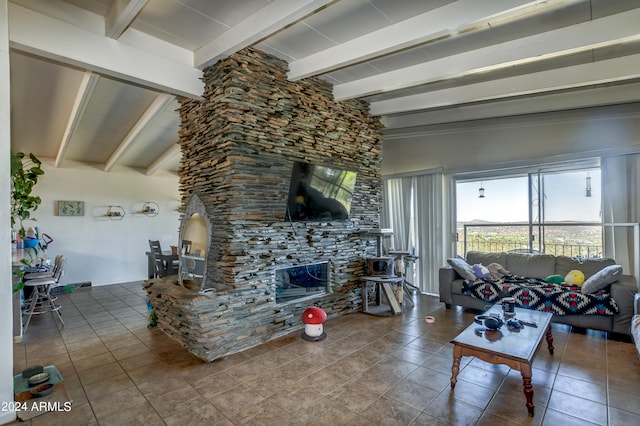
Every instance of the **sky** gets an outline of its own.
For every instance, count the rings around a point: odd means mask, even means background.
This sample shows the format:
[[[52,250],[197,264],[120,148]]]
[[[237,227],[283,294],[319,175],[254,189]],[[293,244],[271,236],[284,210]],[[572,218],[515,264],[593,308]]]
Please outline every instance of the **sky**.
[[[497,222],[517,222],[528,221],[528,201],[527,176],[522,177],[458,183],[456,187],[457,195],[457,221],[466,222],[476,219]],[[545,221],[549,222],[561,220],[601,222],[601,209],[600,170],[591,170],[589,174],[592,188],[591,197],[586,197],[585,192],[587,171],[557,173],[544,175],[545,183]],[[485,198],[478,198],[481,183],[485,190]]]

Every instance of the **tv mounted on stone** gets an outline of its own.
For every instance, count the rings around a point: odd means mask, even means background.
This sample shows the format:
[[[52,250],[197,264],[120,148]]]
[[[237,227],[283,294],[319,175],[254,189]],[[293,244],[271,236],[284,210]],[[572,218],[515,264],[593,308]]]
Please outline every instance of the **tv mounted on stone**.
[[[346,220],[349,216],[351,203],[356,180],[357,172],[332,166],[313,164],[295,161],[293,167],[287,205],[286,219],[294,221]]]

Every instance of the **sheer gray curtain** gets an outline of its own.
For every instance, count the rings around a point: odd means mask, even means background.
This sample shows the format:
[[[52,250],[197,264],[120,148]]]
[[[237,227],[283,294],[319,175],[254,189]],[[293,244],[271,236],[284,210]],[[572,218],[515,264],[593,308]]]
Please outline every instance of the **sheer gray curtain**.
[[[405,250],[414,252],[418,257],[414,264],[415,270],[410,269],[406,270],[407,275],[416,277],[412,282],[422,293],[433,294],[438,294],[438,268],[443,264],[444,258],[443,251],[443,205],[442,172],[408,177],[386,179],[384,187],[384,203],[382,223],[384,228],[390,228],[394,229],[393,245],[396,250]]]
[[[605,224],[639,223],[640,219],[639,193],[640,189],[640,154],[630,154],[603,158],[601,163],[602,173],[603,220]],[[625,273],[633,275],[640,272],[634,270],[635,258],[638,254],[640,242],[634,240],[634,228],[627,226],[605,226],[604,231],[605,239],[605,256],[615,259],[618,264],[622,265]]]
[[[416,177],[416,200],[415,204],[416,232],[416,253],[419,257],[416,264],[419,287],[422,292],[434,295],[438,295],[438,276],[439,268],[443,263],[443,206],[442,173],[423,175]]]
[[[383,208],[382,227],[393,229],[394,233],[392,237],[392,248],[400,251],[411,250],[410,242],[412,202],[412,182],[413,178],[408,177],[396,178],[386,180],[384,187],[384,193],[385,207]]]

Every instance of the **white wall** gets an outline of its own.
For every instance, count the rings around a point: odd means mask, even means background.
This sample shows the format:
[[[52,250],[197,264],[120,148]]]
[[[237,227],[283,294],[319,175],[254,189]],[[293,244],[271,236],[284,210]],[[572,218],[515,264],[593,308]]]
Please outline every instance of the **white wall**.
[[[595,157],[640,151],[640,103],[613,107],[593,108],[576,111],[569,111],[437,125],[400,131],[386,131],[384,136],[382,170],[384,175],[439,168],[443,168],[447,171],[474,170],[481,168],[515,165],[519,162],[530,164],[535,161],[566,160],[577,158]]]
[[[179,205],[178,182],[177,176],[146,176],[138,171],[127,169],[117,169],[108,173],[85,166],[78,166],[71,169],[58,169],[51,166],[51,162],[42,159],[45,172],[33,191],[42,198],[42,203],[35,213],[36,222],[25,222],[25,226],[38,226],[40,233],[48,233],[54,239],[46,254],[51,258],[60,253],[67,256],[63,283],[91,282],[94,286],[147,279],[147,259],[144,253],[149,250],[148,239],[160,240],[163,250],[169,250],[171,245],[178,245],[180,214],[176,211]],[[85,201],[85,216],[57,216],[57,200]],[[111,220],[105,216],[109,205],[121,205],[127,214],[121,220]],[[140,213],[146,200],[159,204],[159,214],[153,218]]]
[[[0,210],[0,223],[6,225],[0,227],[0,237],[4,244],[0,244],[0,259],[6,259],[0,263],[0,403],[13,401],[13,339],[12,290],[11,251],[9,243],[11,239],[10,228],[10,207],[8,194],[10,190],[10,175],[9,171],[10,157],[10,94],[9,59],[8,26],[8,12],[6,0],[0,0],[0,164],[6,165],[0,168],[0,191],[3,195]],[[0,410],[0,424],[9,423],[16,418],[14,411]]]

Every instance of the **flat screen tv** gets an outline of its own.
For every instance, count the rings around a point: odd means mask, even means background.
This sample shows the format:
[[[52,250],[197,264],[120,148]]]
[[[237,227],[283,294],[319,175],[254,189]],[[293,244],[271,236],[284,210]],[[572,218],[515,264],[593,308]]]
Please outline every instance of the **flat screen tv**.
[[[328,166],[305,163],[294,161],[288,198],[286,216],[288,220],[297,221],[343,220],[348,218],[356,179],[357,172]]]

